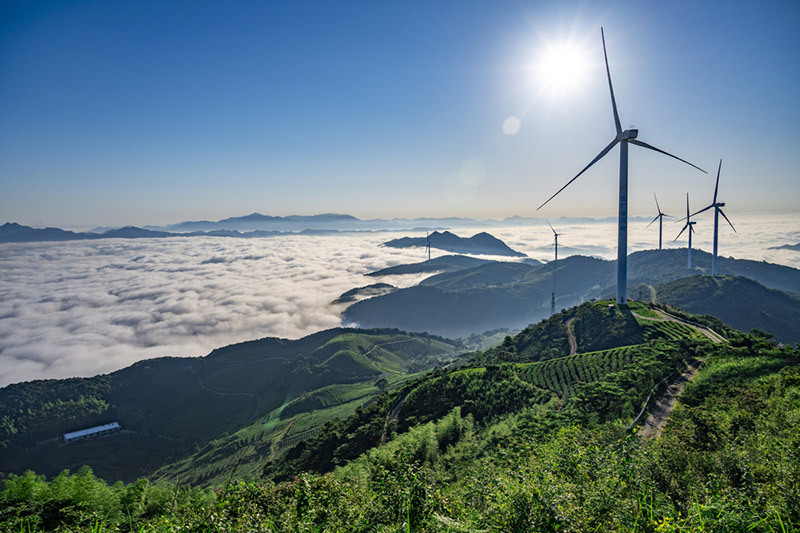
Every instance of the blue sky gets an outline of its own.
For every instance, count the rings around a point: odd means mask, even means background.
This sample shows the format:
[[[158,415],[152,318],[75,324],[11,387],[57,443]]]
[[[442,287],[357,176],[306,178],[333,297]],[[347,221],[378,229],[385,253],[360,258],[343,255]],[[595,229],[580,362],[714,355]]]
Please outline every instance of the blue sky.
[[[508,216],[614,215],[616,211],[617,149],[539,213],[535,208],[592,159],[613,138],[613,124],[602,60],[600,25],[605,27],[611,72],[623,125],[637,125],[641,139],[714,172],[724,157],[720,195],[732,220],[737,212],[797,210],[800,205],[800,106],[797,95],[800,78],[800,5],[796,2],[556,2],[414,1],[356,2],[64,1],[5,1],[0,11],[0,220],[35,225],[77,226],[168,223],[189,219],[215,219],[255,212],[277,215],[340,212],[362,217],[469,216],[498,218]],[[631,213],[650,215],[654,191],[665,211],[679,214],[687,191],[699,208],[710,201],[714,179],[666,157],[630,148]],[[532,76],[543,52],[570,41],[586,58],[579,81],[554,95]],[[516,135],[503,133],[503,122],[512,115],[521,121]]]

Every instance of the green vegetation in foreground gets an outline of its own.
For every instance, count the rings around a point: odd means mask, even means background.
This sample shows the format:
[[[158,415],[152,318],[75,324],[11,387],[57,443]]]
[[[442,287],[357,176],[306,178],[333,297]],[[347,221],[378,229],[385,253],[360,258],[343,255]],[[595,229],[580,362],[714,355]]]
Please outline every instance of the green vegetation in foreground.
[[[800,523],[800,349],[777,345],[762,335],[726,332],[731,343],[719,344],[689,336],[676,340],[660,335],[647,340],[642,343],[531,363],[507,363],[437,371],[394,387],[343,421],[327,423],[323,432],[275,457],[264,469],[270,479],[226,482],[211,490],[163,482],[108,485],[85,469],[72,476],[66,473],[48,482],[32,473],[7,478],[0,499],[0,523],[8,531],[396,531],[793,531]],[[652,386],[698,357],[705,361],[695,379],[687,387],[660,439],[645,442],[628,427]],[[560,364],[554,375],[556,392],[537,386],[531,369]],[[616,324],[630,324],[625,317],[606,316]],[[631,331],[616,327],[622,343]]]

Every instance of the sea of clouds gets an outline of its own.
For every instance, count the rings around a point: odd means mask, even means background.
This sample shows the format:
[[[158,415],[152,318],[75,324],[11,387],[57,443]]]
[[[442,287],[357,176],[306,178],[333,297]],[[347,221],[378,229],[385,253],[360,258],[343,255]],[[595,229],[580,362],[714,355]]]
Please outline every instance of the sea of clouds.
[[[202,356],[223,345],[269,336],[295,338],[340,325],[343,306],[331,302],[348,289],[381,281],[402,287],[414,285],[426,276],[418,275],[376,279],[364,275],[373,270],[426,259],[424,249],[396,249],[379,246],[383,242],[400,236],[396,232],[309,236],[297,235],[255,239],[215,238],[211,237],[0,244],[0,386],[26,380],[94,375],[120,369],[142,359],[164,356]],[[727,227],[722,230],[720,255],[762,260],[800,267],[800,252],[767,249],[772,246],[800,242],[800,218],[796,215],[738,218],[736,235]],[[553,222],[563,236],[559,238],[559,257],[576,254],[613,258],[616,253],[616,223],[561,224]],[[487,230],[514,248],[542,261],[552,259],[552,234],[546,226],[495,228]],[[630,224],[630,251],[657,246],[657,224],[645,229],[646,221]],[[711,223],[698,224],[694,245],[711,250]],[[667,222],[664,233],[669,247],[686,246],[684,235],[678,243],[671,243],[681,226]],[[458,235],[468,236],[483,229],[457,230]]]

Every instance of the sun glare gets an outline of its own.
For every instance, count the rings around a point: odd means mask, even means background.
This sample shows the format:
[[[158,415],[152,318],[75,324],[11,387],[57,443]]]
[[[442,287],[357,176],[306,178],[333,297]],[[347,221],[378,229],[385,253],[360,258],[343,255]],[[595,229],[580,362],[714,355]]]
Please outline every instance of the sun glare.
[[[587,51],[572,43],[560,43],[546,46],[541,50],[532,67],[534,85],[545,94],[554,97],[575,93],[580,91],[587,78],[587,73],[590,69]]]

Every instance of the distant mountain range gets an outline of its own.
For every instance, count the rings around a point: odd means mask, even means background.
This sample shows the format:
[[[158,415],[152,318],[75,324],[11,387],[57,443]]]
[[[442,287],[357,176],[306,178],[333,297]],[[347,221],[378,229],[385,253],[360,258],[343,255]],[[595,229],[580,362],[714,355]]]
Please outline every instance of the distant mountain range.
[[[76,232],[55,228],[38,229],[14,223],[5,223],[0,228],[0,242],[31,242],[54,241],[89,240],[108,238],[154,238],[171,237],[176,235],[168,232],[148,230],[131,226],[108,230],[101,233]]]
[[[13,223],[7,223],[0,226],[0,243],[7,242],[31,242],[93,240],[115,238],[135,239],[142,238],[196,237],[205,236],[239,238],[258,238],[289,234],[315,234],[337,232],[337,230],[323,230],[307,229],[300,231],[272,231],[256,230],[245,232],[223,229],[204,231],[195,231],[182,233],[148,229],[131,226],[114,229],[108,229],[99,233],[91,232],[76,232],[55,228],[38,229]]]
[[[525,257],[525,254],[516,251],[507,246],[504,242],[485,232],[478,233],[469,238],[460,237],[448,231],[436,231],[425,237],[405,237],[385,242],[384,246],[396,248],[425,247],[430,243],[430,247],[460,254],[493,255],[517,257]]]
[[[254,213],[245,216],[231,217],[216,221],[186,221],[165,226],[147,225],[143,227],[127,226],[123,228],[111,228],[105,227],[85,232],[77,232],[55,228],[35,228],[10,222],[0,226],[0,242],[29,242],[79,240],[103,238],[144,238],[181,236],[217,236],[246,238],[299,233],[323,233],[371,231],[412,231],[422,233],[428,230],[438,230],[448,228],[527,226],[545,226],[544,219],[530,218],[514,216],[503,219],[480,219],[455,217],[443,218],[418,218],[370,219],[364,220],[345,214],[293,215],[283,217]],[[560,217],[557,221],[564,224],[575,223],[600,223],[617,220],[613,217],[600,219]],[[647,218],[638,217],[630,220],[647,221]]]
[[[344,321],[366,327],[395,327],[408,331],[425,331],[454,338],[498,328],[520,329],[550,315],[550,296],[553,291],[553,264],[533,265],[522,263],[488,261],[478,265],[461,268],[450,262],[451,270],[429,277],[416,286],[354,303],[344,313]],[[745,316],[762,309],[764,317],[770,316],[772,304],[787,317],[795,316],[789,309],[800,309],[800,301],[790,293],[800,293],[800,269],[762,262],[719,257],[718,266],[720,275],[747,278],[755,285],[746,285],[754,297],[748,310],[745,301],[731,299],[736,292],[733,287],[744,287],[743,281],[723,285],[731,295],[729,299],[713,300],[708,292],[680,290],[680,284],[668,284],[699,274],[709,274],[711,266],[711,255],[698,249],[693,252],[694,269],[686,269],[686,249],[640,251],[629,255],[629,297],[643,300],[651,297],[699,312],[712,312],[735,327],[764,329],[785,342],[800,341],[800,326],[780,320],[729,320],[735,315]],[[582,256],[572,256],[558,261],[556,295],[558,310],[592,299],[614,297],[616,262]],[[409,271],[418,271],[422,264],[408,265]],[[730,314],[717,310],[727,305],[729,301]],[[402,272],[403,266],[393,268],[389,273]]]
[[[448,228],[487,227],[502,227],[524,225],[545,225],[544,219],[514,216],[501,219],[480,219],[460,217],[448,217],[442,218],[428,217],[422,218],[362,219],[346,214],[333,214],[274,216],[253,213],[245,216],[232,217],[216,221],[186,221],[166,226],[145,226],[146,229],[180,232],[193,231],[207,231],[223,229],[241,231],[267,230],[276,231],[300,231],[306,229],[315,229],[348,231],[415,230],[420,232]],[[562,217],[555,220],[564,223],[589,223],[615,221],[615,217],[596,219],[581,217],[574,218]],[[634,219],[643,222],[648,221],[647,217],[638,217]]]
[[[142,238],[195,237],[201,236],[243,238],[259,238],[290,234],[298,234],[302,235],[335,233],[341,230],[305,228],[299,231],[273,231],[257,230],[243,231],[227,229],[199,230],[185,232],[165,231],[128,226],[116,229],[107,229],[101,233],[89,232],[76,232],[55,228],[39,229],[8,222],[0,226],[0,243],[92,240],[115,238],[134,239]],[[525,255],[513,250],[500,240],[485,232],[480,233],[468,238],[462,238],[448,231],[440,232],[436,231],[430,235],[432,247],[459,253],[464,253],[524,257]],[[245,226],[254,220],[272,219],[313,220],[318,222],[324,220],[353,219],[348,215],[319,215],[312,217],[269,217],[252,215],[239,218]],[[405,237],[387,242],[386,246],[400,248],[419,246],[425,247],[426,238]],[[203,227],[204,221],[195,223],[182,223],[183,227]],[[305,226],[314,224],[308,222]]]

